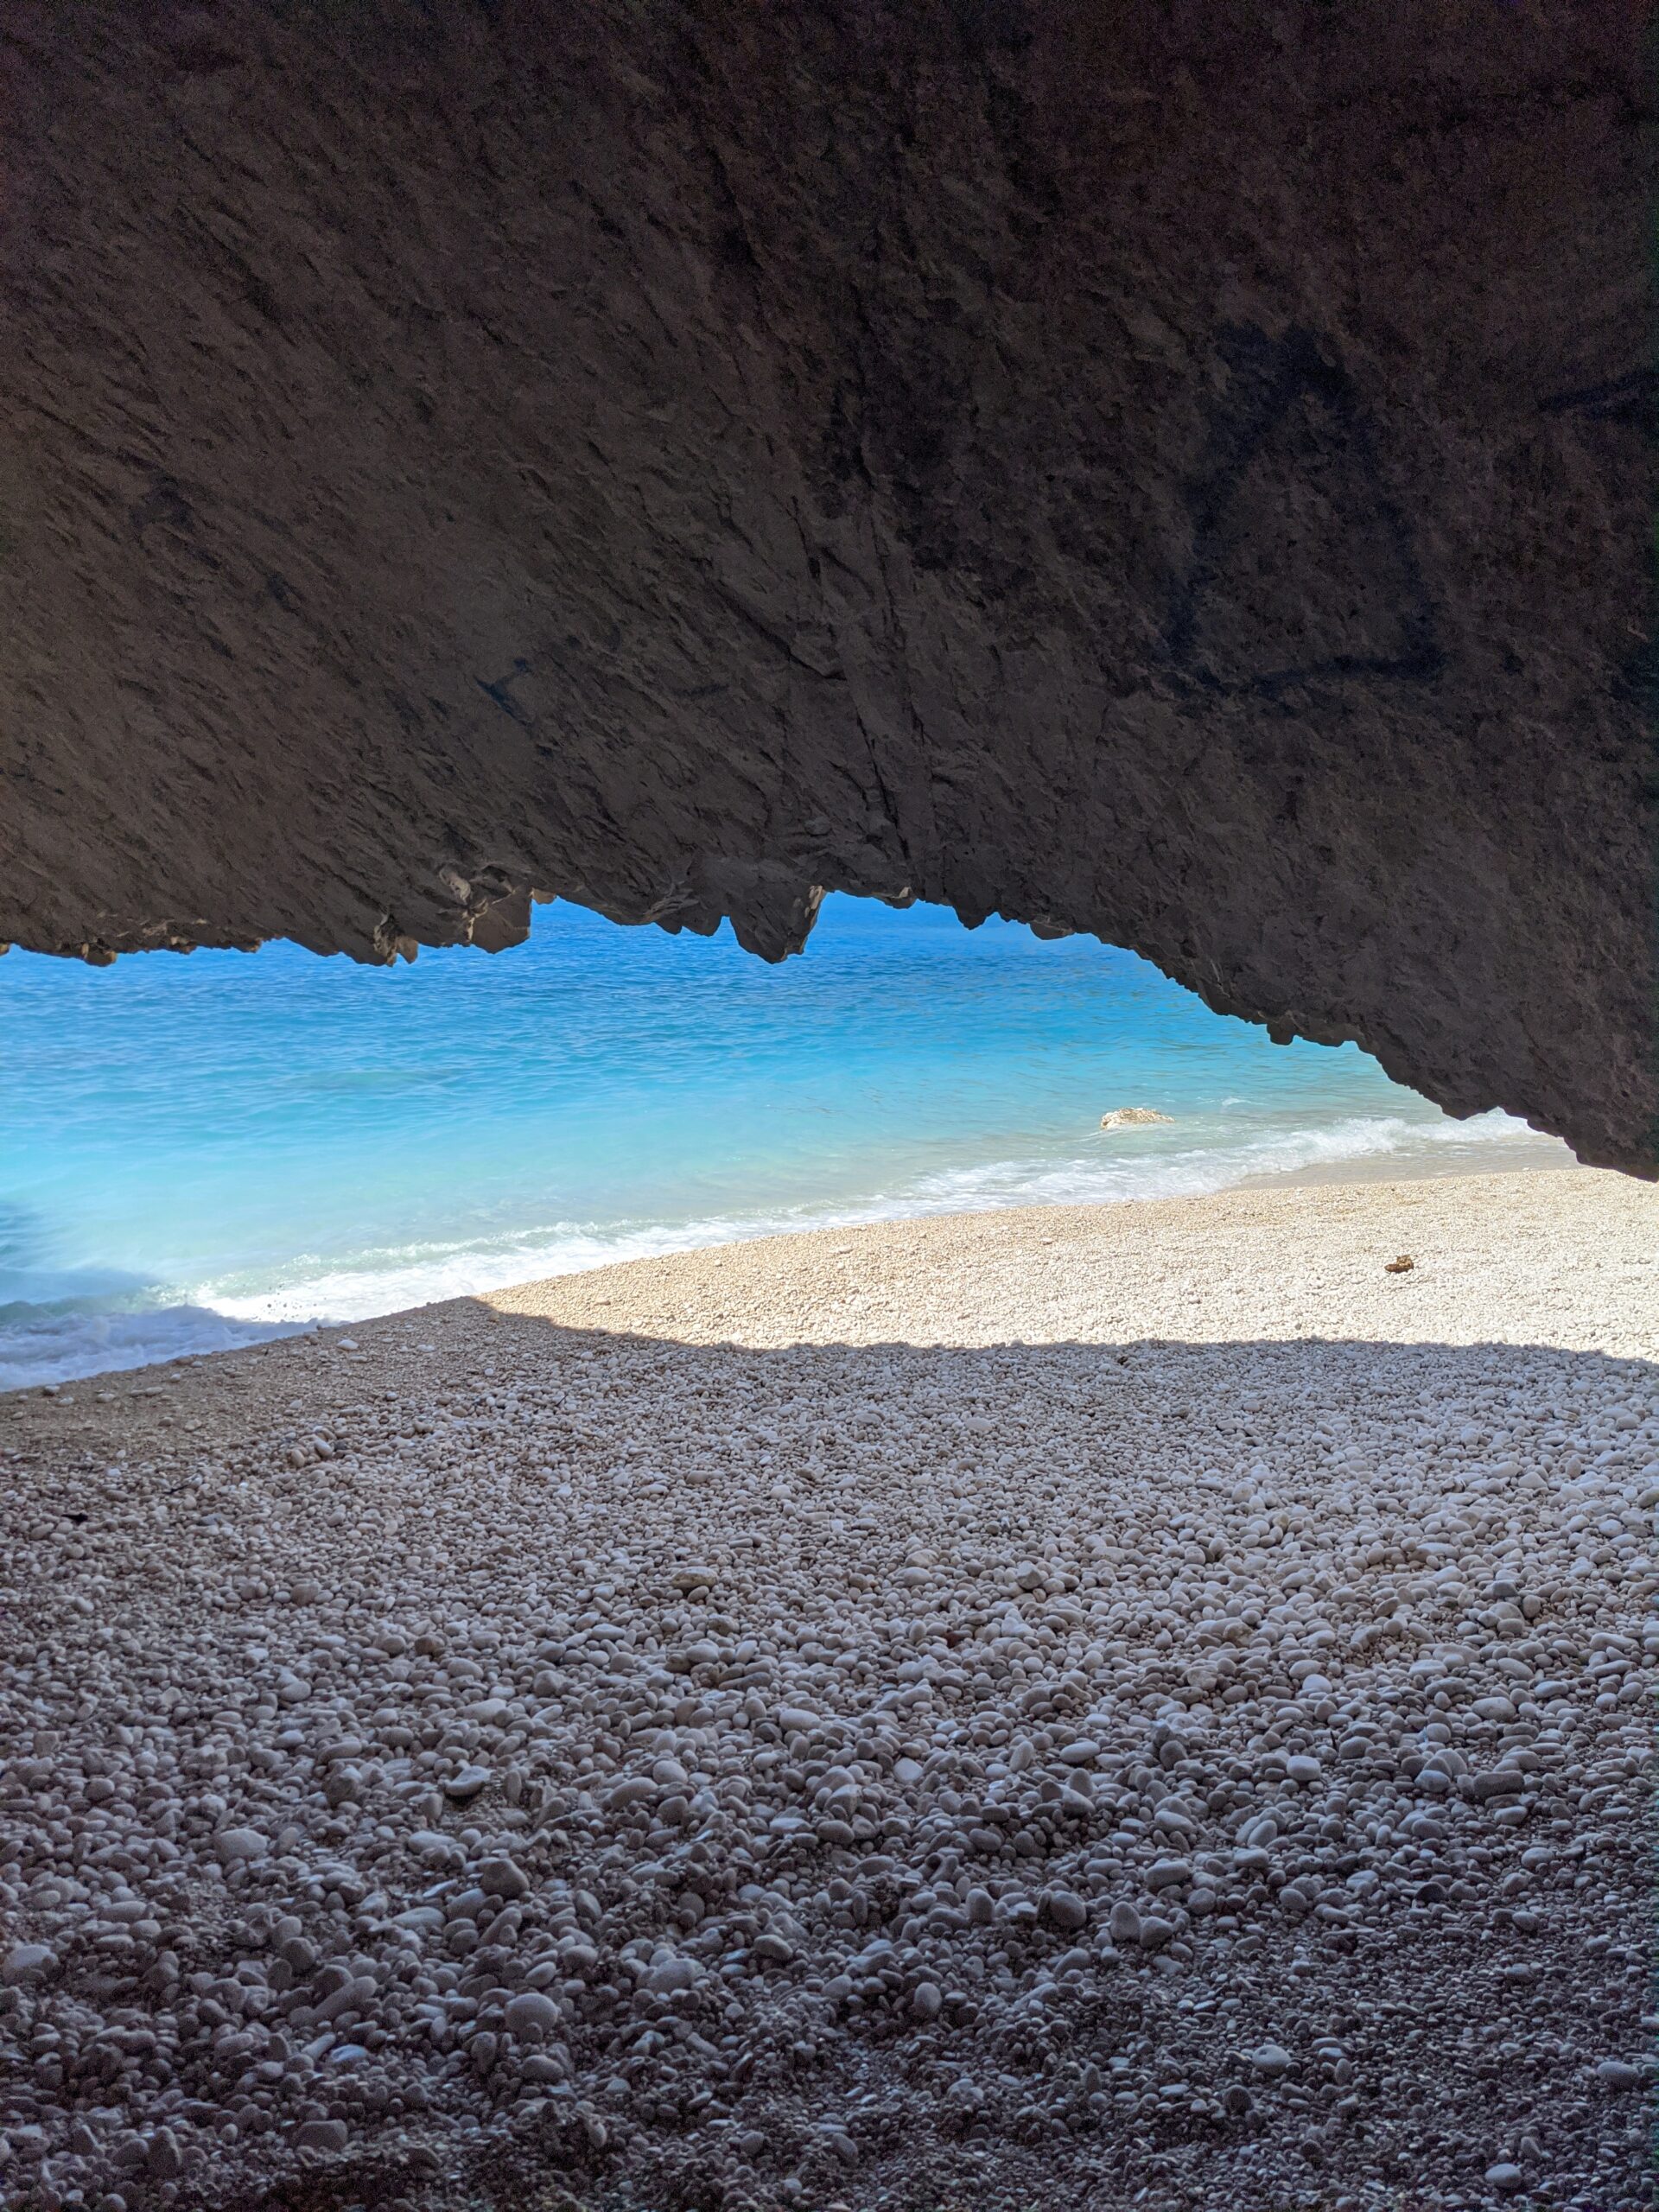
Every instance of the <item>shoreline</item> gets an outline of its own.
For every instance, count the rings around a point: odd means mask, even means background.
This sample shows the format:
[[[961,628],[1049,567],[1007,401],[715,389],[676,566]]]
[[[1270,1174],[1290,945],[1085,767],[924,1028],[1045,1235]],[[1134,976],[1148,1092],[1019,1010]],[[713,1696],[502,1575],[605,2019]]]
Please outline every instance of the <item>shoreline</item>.
[[[1576,1165],[1572,1175],[1531,1172],[1242,1187],[1201,1196],[912,1217],[707,1247],[512,1286],[468,1302],[502,1317],[536,1317],[564,1327],[636,1332],[681,1342],[762,1344],[880,1342],[880,1327],[904,1319],[904,1341],[991,1343],[986,1322],[1029,1310],[1023,1273],[1066,1254],[1105,1270],[1039,1302],[1039,1339],[1101,1343],[1134,1339],[1141,1316],[1169,1309],[1173,1290],[1195,1342],[1293,1341],[1312,1333],[1364,1342],[1401,1330],[1408,1341],[1475,1342],[1485,1328],[1508,1342],[1580,1343],[1560,1332],[1562,1313],[1598,1313],[1589,1335],[1616,1357],[1659,1354],[1659,1187]],[[1628,1316],[1586,1298],[1573,1269],[1625,1267],[1635,1294]],[[1480,1249],[1488,1234],[1528,1245],[1524,1268],[1484,1261]],[[1202,1288],[1174,1288],[1193,1267],[1205,1271]],[[1414,1268],[1396,1276],[1385,1270],[1404,1251]],[[1568,1263],[1575,1236],[1586,1248]]]
[[[1311,2202],[1363,2201],[1410,2184],[1421,2209],[1633,2201],[1647,2166],[1648,1789],[1659,1585],[1659,1190],[1589,1170],[1234,1192],[1201,1198],[915,1218],[643,1260],[0,1404],[10,1541],[0,1560],[0,1737],[20,1750],[0,1789],[0,2119],[7,2191],[137,2202],[400,2201],[428,2212],[543,2205],[553,2171],[570,2207],[1032,2204],[1083,2192],[1098,2210]]]
[[[1521,1140],[1490,1146],[1492,1159],[1474,1163],[1465,1155],[1444,1162],[1427,1154],[1414,1156],[1408,1166],[1391,1154],[1363,1155],[1326,1163],[1318,1163],[1278,1174],[1249,1178],[1229,1189],[1296,1187],[1332,1184],[1457,1180],[1495,1174],[1571,1172],[1593,1173],[1618,1172],[1586,1168],[1559,1140],[1545,1140],[1535,1144]]]
[[[987,1216],[1200,1204],[1240,1193],[1384,1184],[1452,1183],[1497,1176],[1570,1172],[1579,1175],[1609,1173],[1583,1168],[1561,1144],[1547,1152],[1518,1143],[1491,1147],[1498,1157],[1473,1165],[1462,1157],[1444,1163],[1429,1155],[1414,1155],[1406,1164],[1389,1154],[1353,1158],[1243,1179],[1216,1191],[1165,1197],[1122,1197],[1090,1201],[897,1212],[793,1229],[767,1228],[715,1241],[632,1256],[601,1259],[550,1275],[527,1275],[502,1285],[405,1306],[395,1306],[350,1319],[321,1319],[267,1323],[209,1307],[158,1307],[111,1318],[138,1325],[171,1313],[200,1315],[205,1333],[219,1322],[227,1330],[271,1331],[232,1345],[192,1347],[178,1352],[157,1349],[153,1357],[127,1364],[84,1370],[0,1386],[0,1402],[19,1394],[92,1385],[100,1377],[138,1373],[232,1354],[299,1336],[367,1327],[453,1302],[455,1297],[499,1300],[531,1283],[563,1281],[616,1268],[669,1262],[697,1253],[730,1249],[800,1236],[849,1235],[902,1224]]]

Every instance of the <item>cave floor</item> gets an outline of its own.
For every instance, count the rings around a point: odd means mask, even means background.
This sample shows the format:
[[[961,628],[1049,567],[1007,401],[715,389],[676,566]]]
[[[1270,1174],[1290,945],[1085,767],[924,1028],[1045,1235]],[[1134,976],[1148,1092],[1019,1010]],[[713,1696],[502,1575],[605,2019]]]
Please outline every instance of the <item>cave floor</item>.
[[[1649,2202],[1652,1519],[1659,1492],[1659,1192],[1589,1172],[1239,1192],[1224,1198],[909,1221],[684,1254],[0,1402],[0,2199],[27,2207],[449,2207],[1154,2208],[1631,2207]]]

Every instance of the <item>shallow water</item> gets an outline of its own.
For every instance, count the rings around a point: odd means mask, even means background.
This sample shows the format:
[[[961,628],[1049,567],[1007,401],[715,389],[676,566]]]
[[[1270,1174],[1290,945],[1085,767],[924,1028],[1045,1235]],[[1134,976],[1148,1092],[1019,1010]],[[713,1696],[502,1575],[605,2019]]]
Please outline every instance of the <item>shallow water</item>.
[[[494,959],[467,950],[423,953],[414,967],[370,970],[276,944],[255,954],[137,955],[101,970],[13,952],[0,968],[0,1389],[222,1347],[315,1319],[348,1319],[507,1282],[736,1236],[903,1214],[1175,1195],[1341,1166],[1421,1170],[1555,1163],[1563,1149],[1500,1114],[1454,1123],[1351,1047],[1274,1046],[1257,1027],[1218,1016],[1135,956],[1081,938],[1043,944],[1014,924],[965,931],[948,912],[830,899],[804,957],[769,969],[717,938],[620,929],[568,904],[539,908],[531,942]],[[1101,1131],[1102,1112],[1130,1104],[1170,1114],[1170,1126]]]

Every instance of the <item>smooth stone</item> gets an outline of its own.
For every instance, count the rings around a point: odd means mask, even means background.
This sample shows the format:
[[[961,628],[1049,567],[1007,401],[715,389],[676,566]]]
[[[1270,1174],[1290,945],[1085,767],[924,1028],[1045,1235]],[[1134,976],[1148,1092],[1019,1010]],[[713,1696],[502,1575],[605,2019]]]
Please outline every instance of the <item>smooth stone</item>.
[[[1628,2091],[1640,2087],[1644,2078],[1643,2069],[1627,2062],[1616,2059],[1605,2059],[1597,2063],[1596,2078],[1604,2087],[1620,2091]]]
[[[487,1896],[499,1897],[510,1902],[525,1896],[531,1886],[529,1878],[513,1860],[503,1855],[486,1859],[477,1870],[477,1885]]]
[[[645,1980],[645,1987],[651,1994],[670,1994],[694,1987],[700,1977],[698,1967],[693,1961],[683,1958],[671,1958],[658,1962],[651,1967]]]
[[[1089,1909],[1084,1900],[1075,1893],[1063,1889],[1052,1889],[1044,1893],[1042,1904],[1048,1917],[1058,1929],[1067,1932],[1075,1932],[1085,1927],[1089,1917]]]
[[[1114,1944],[1121,1946],[1139,1944],[1142,1923],[1139,1910],[1128,1901],[1120,1900],[1112,1908],[1109,1920],[1109,1932]]]
[[[48,1945],[25,1942],[14,1945],[0,1965],[0,1985],[20,1986],[44,1980],[54,1971],[57,1962],[54,1954]]]
[[[1247,2054],[1247,2061],[1255,2070],[1268,2079],[1280,2079],[1290,2070],[1294,2062],[1290,2053],[1281,2046],[1269,2042],[1255,2048]]]
[[[550,2035],[558,2028],[562,2017],[558,2005],[539,1990],[527,1990],[514,1995],[505,2007],[505,2022],[509,2032],[518,2038],[524,2039]]]
[[[164,2183],[176,2180],[183,2171],[181,2148],[177,2137],[170,2128],[162,2126],[151,2139],[148,2148],[146,2168],[149,2179]]]
[[[223,1865],[255,1860],[264,1856],[270,1848],[266,1838],[257,1831],[249,1827],[237,1827],[221,1832],[213,1838],[213,1849]]]
[[[1145,1876],[1146,1887],[1155,1894],[1164,1889],[1190,1884],[1193,1878],[1193,1870],[1190,1862],[1184,1859],[1166,1859],[1154,1863]]]
[[[302,2122],[296,2129],[293,2139],[296,2149],[328,2153],[341,2153],[347,2148],[349,2132],[346,2122],[340,2120],[323,2119]]]

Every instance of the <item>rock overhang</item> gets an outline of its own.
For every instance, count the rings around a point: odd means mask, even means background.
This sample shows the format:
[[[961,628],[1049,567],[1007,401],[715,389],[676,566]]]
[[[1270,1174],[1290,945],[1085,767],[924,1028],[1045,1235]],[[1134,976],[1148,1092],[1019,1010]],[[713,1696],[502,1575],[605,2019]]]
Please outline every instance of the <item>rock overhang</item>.
[[[736,931],[766,958],[800,944],[824,887],[1103,935],[1279,1036],[1355,1041],[1455,1113],[1503,1105],[1605,1165],[1656,1168],[1653,810],[1647,532],[1654,502],[1646,276],[1651,107],[1635,10],[1286,7],[1250,22],[1224,11],[838,4],[805,13],[505,0],[487,10],[153,5],[16,10],[1,34],[11,182],[0,226],[0,566],[6,574],[0,938],[82,957],[282,937],[365,959],[523,936],[533,894],[570,896],[624,921]]]

